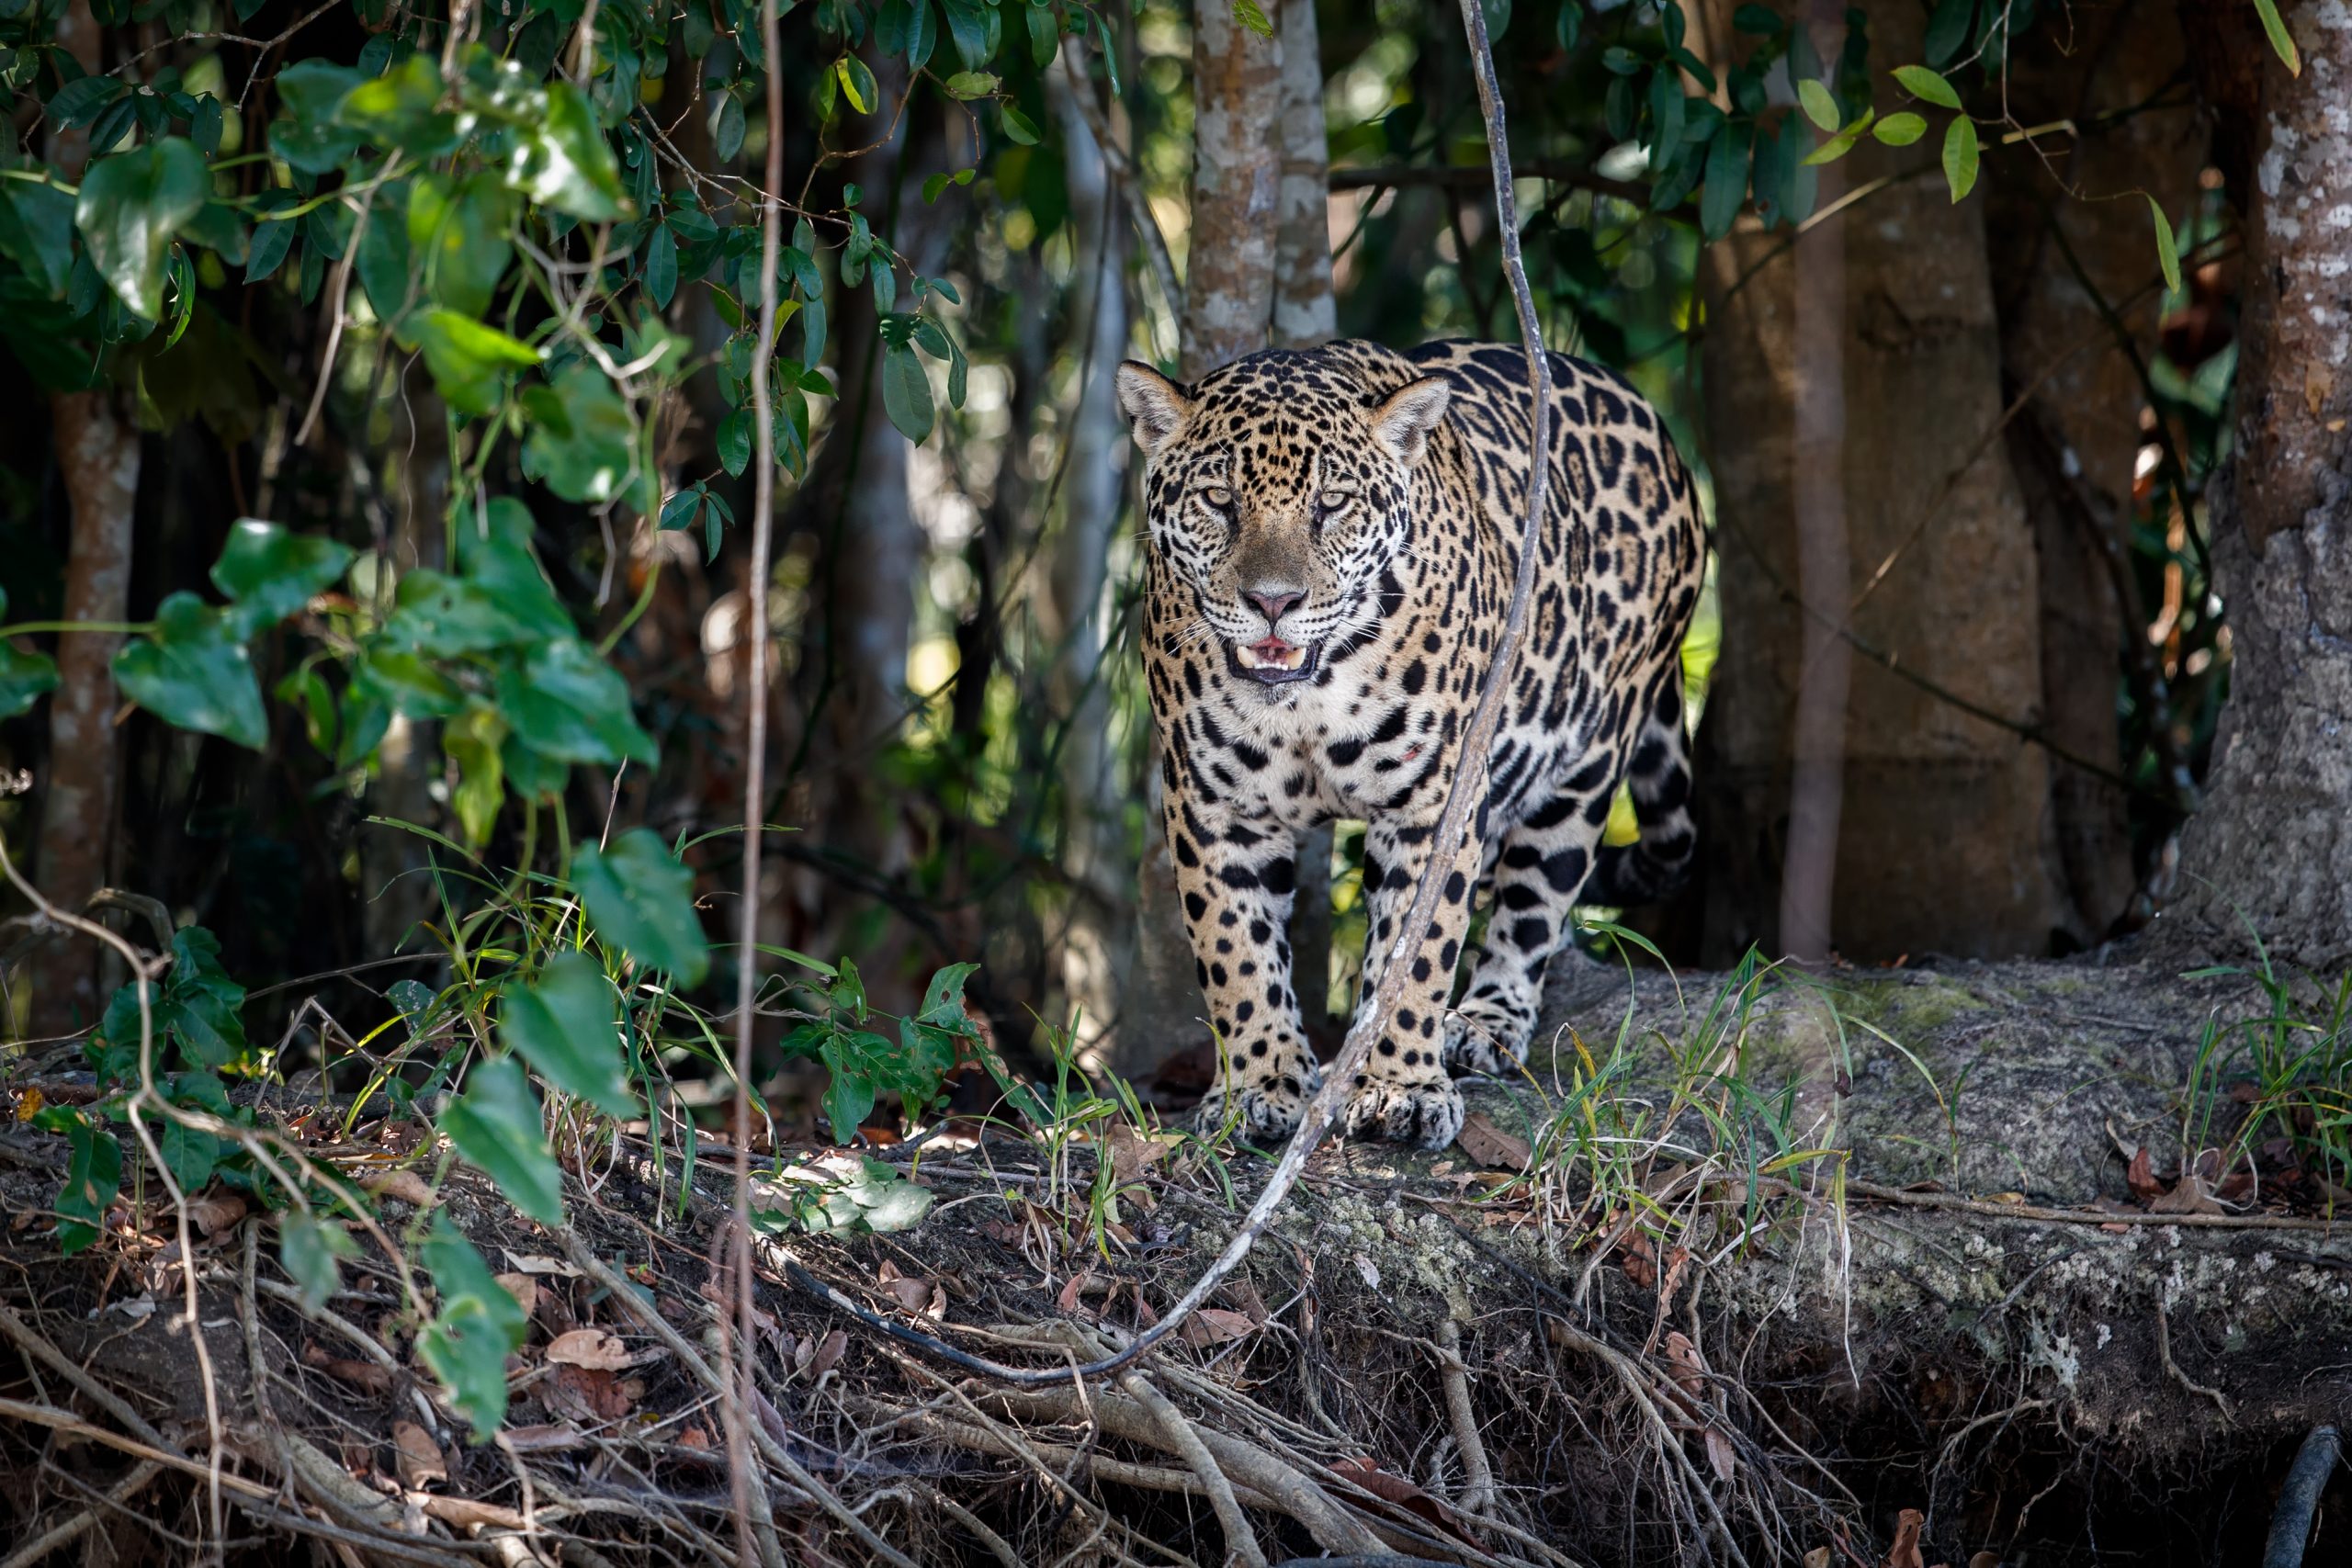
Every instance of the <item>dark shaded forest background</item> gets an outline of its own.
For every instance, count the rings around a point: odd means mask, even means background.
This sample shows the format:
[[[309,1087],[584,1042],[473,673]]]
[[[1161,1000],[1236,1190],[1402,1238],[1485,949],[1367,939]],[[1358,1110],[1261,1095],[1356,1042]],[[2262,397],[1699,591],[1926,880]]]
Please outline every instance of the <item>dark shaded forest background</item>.
[[[1670,48],[1653,8],[1491,5],[1536,291],[1552,343],[1623,370],[1659,405],[1706,487],[1719,561],[1685,660],[1702,704],[1702,877],[1679,904],[1639,918],[1672,959],[1711,964],[1804,944],[1782,928],[1796,692],[1824,653],[1797,602],[1802,538],[1831,474],[1848,550],[1842,787],[1826,948],[1856,964],[2077,952],[2141,929],[2180,891],[2178,838],[2205,790],[2232,670],[2233,620],[2215,582],[2214,478],[2231,457],[2254,120],[2268,52],[2253,7],[1885,1],[1800,15],[1852,102],[1894,107],[1890,66],[1938,58],[1986,120],[1984,179],[1956,202],[1929,141],[1860,147],[1814,172],[1785,63],[1758,84],[1789,144],[1772,186],[1712,240],[1702,194],[1661,188],[1624,61]],[[1073,44],[996,62],[1027,133],[1015,137],[874,47],[863,11],[828,2],[786,12],[785,166],[797,209],[828,216],[818,257],[831,320],[804,454],[779,491],[771,620],[769,870],[761,890],[763,940],[826,961],[853,957],[877,1005],[908,1010],[939,964],[977,959],[969,993],[1008,1048],[1066,1049],[1142,1073],[1201,1032],[1182,987],[1153,986],[1148,855],[1157,840],[1134,614],[1141,545],[1110,370],[1128,355],[1190,371],[1182,299],[1240,252],[1195,253],[1200,191],[1222,155],[1194,124],[1203,66],[1314,41],[1321,125],[1283,121],[1283,188],[1328,193],[1329,315],[1261,336],[1510,336],[1476,103],[1452,8],[1422,0],[1272,6],[1268,31],[1150,0],[1111,18],[1112,71]],[[219,935],[224,968],[253,990],[350,968],[318,994],[365,1028],[395,978],[434,979],[470,871],[526,856],[520,812],[460,822],[466,758],[435,721],[393,718],[376,753],[339,768],[302,684],[349,604],[329,596],[253,647],[269,719],[261,749],[170,728],[71,663],[55,698],[0,727],[0,834],[55,898],[121,888]],[[108,471],[125,499],[123,619],[203,579],[240,516],[334,537],[396,572],[448,565],[447,517],[471,480],[434,380],[352,295],[318,418],[303,427],[335,320],[333,258],[322,249],[266,279],[201,271],[185,333],[107,348],[96,390],[62,384],[35,315],[2,323],[15,415],[0,432],[0,582],[17,623],[73,619],[67,558]],[[665,306],[699,367],[649,413],[662,497],[703,487],[725,506],[566,502],[498,453],[475,495],[526,498],[537,558],[590,643],[608,647],[660,762],[571,771],[557,829],[580,841],[641,824],[684,841],[713,937],[733,926],[742,803],[751,476],[726,453],[728,320],[690,281]],[[177,35],[140,10],[96,28],[94,62],[232,86],[284,49],[346,63],[416,32],[409,12],[266,4]],[[892,423],[873,291],[842,280],[838,221],[854,208],[917,274],[953,282],[939,318],[970,360],[964,398],[919,445]],[[639,106],[723,205],[767,150],[757,95],[709,90],[683,13],[637,82]],[[35,1038],[85,1028],[117,979],[89,945],[52,945],[17,971],[11,998]],[[1674,41],[1721,75],[1786,30],[1786,12],[1706,4]],[[1360,831],[1332,835],[1327,995],[1337,1011],[1351,993]],[[1837,363],[1843,422],[1807,434],[1793,414],[1826,355]],[[277,110],[265,70],[220,144],[230,154]],[[319,1018],[254,1011],[254,1039],[315,1044]],[[837,96],[841,57],[871,61],[872,115]],[[2181,286],[2165,284],[2150,202],[2178,237]],[[2341,955],[2340,927],[2306,944],[2314,961]],[[2313,381],[2313,419],[2347,394]],[[1830,236],[1841,288],[1816,288]]]

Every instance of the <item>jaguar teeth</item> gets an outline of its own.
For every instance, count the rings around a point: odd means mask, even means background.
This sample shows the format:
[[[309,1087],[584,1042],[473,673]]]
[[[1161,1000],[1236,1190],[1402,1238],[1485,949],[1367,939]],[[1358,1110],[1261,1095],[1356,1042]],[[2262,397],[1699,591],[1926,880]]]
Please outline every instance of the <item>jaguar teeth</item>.
[[[1241,645],[1236,649],[1238,660],[1246,669],[1276,669],[1287,671],[1301,669],[1306,654],[1306,649],[1295,646],[1285,646],[1278,650],[1263,650],[1252,645]]]

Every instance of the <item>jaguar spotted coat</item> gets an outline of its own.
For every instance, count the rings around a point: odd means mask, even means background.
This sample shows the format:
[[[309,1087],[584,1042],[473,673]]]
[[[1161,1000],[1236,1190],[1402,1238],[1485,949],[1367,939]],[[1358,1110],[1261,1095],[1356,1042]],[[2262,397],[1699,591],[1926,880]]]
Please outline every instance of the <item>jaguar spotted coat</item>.
[[[1318,1085],[1318,1067],[1301,1027],[1288,940],[1297,831],[1331,818],[1364,818],[1367,996],[1420,877],[1511,592],[1523,525],[1529,438],[1526,361],[1520,347],[1448,341],[1402,355],[1364,342],[1249,355],[1185,388],[1132,361],[1119,371],[1120,397],[1146,460],[1148,682],[1164,760],[1165,821],[1198,975],[1226,1060],[1202,1116],[1212,1124],[1232,1110],[1254,1140],[1285,1135]],[[1545,962],[1569,935],[1572,905],[1653,899],[1677,881],[1692,850],[1679,650],[1700,591],[1705,548],[1691,481],[1655,412],[1614,374],[1555,354],[1550,500],[1532,596],[1499,730],[1476,766],[1485,792],[1469,841],[1444,876],[1435,919],[1405,952],[1410,979],[1395,1018],[1351,1093],[1347,1128],[1438,1147],[1459,1133],[1463,1104],[1448,1071],[1504,1071],[1531,1039]],[[1641,827],[1638,843],[1603,847],[1601,836],[1619,781],[1628,781]],[[1490,897],[1491,915],[1458,1001],[1453,994],[1476,896]]]

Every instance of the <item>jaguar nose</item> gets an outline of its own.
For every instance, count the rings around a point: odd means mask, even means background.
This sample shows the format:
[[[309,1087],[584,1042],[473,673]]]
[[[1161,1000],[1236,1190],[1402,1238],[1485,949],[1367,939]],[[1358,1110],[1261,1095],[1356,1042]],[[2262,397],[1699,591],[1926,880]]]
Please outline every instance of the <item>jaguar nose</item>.
[[[1275,626],[1285,612],[1304,599],[1304,592],[1284,588],[1265,591],[1245,589],[1243,596],[1265,615],[1270,630]]]

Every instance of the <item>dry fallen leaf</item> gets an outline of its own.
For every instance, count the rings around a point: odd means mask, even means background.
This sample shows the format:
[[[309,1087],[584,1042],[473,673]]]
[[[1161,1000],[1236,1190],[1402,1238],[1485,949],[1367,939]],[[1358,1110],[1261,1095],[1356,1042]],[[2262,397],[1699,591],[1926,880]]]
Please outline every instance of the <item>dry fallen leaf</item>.
[[[1703,1440],[1709,1461],[1719,1480],[1728,1483],[1736,1478],[1736,1456],[1729,1437],[1720,1427],[1711,1425],[1704,1430]]]
[[[1375,1291],[1380,1289],[1382,1282],[1382,1274],[1375,1263],[1365,1254],[1358,1252],[1353,1255],[1353,1262],[1359,1273],[1368,1287]]]
[[[1526,1168],[1532,1152],[1526,1141],[1498,1127],[1484,1111],[1475,1111],[1466,1118],[1458,1137],[1458,1145],[1474,1160],[1482,1166],[1517,1170]]]
[[[448,1476],[445,1457],[429,1432],[414,1422],[396,1421],[391,1429],[399,1478],[403,1488],[412,1491],[422,1490],[429,1482],[447,1482]]]
[[[384,1393],[391,1388],[394,1378],[389,1370],[376,1363],[335,1357],[313,1341],[305,1346],[302,1355],[303,1362],[342,1381],[374,1393]]]
[[[584,1447],[587,1440],[574,1425],[566,1422],[508,1427],[501,1435],[501,1445],[520,1451],[561,1451]]]
[[[1830,1548],[1825,1545],[1809,1550],[1804,1556],[1804,1568],[1830,1568],[1832,1555]]]
[[[2172,1190],[2149,1204],[2153,1213],[2181,1214],[2221,1214],[2226,1213],[2224,1206],[2214,1198],[2204,1173],[2199,1169],[2192,1168],[2183,1171],[2181,1179]]]
[[[546,1357],[549,1363],[611,1371],[630,1366],[634,1359],[621,1337],[601,1328],[581,1328],[560,1335],[547,1347]]]
[[[360,1185],[372,1195],[397,1199],[420,1208],[431,1207],[439,1201],[428,1183],[414,1169],[401,1168],[361,1178]]]
[[[1897,1533],[1887,1555],[1884,1568],[1925,1568],[1920,1547],[1920,1536],[1924,1524],[1924,1516],[1918,1509],[1905,1508],[1900,1513]]]
[[[539,1296],[538,1285],[535,1280],[523,1273],[505,1273],[493,1276],[494,1281],[508,1292],[514,1299],[526,1319],[536,1315]]]
[[[1171,1145],[1138,1134],[1123,1121],[1111,1124],[1106,1139],[1113,1165],[1115,1182],[1122,1187],[1136,1181],[1171,1152]]]
[[[248,1212],[248,1205],[242,1197],[232,1194],[215,1193],[188,1200],[186,1205],[187,1219],[208,1238],[214,1237],[237,1224]]]
[[[1092,1277],[1091,1271],[1083,1271],[1070,1277],[1057,1296],[1057,1307],[1065,1315],[1074,1314],[1080,1310],[1080,1299]]]
[[[848,1339],[844,1331],[835,1328],[817,1342],[804,1369],[813,1382],[820,1380],[842,1359],[848,1348]]]
[[[578,1279],[582,1273],[577,1267],[552,1258],[537,1255],[518,1255],[507,1249],[504,1255],[514,1272],[528,1275],[551,1275]]]
[[[1196,1310],[1177,1331],[1192,1345],[1203,1347],[1241,1339],[1257,1331],[1259,1325],[1246,1314],[1225,1309],[1204,1307]]]
[[[618,1379],[611,1370],[559,1363],[552,1378],[538,1385],[540,1400],[556,1416],[594,1422],[616,1421],[629,1416],[645,1387],[640,1379]]]

